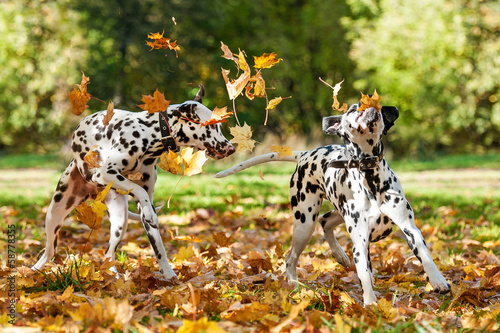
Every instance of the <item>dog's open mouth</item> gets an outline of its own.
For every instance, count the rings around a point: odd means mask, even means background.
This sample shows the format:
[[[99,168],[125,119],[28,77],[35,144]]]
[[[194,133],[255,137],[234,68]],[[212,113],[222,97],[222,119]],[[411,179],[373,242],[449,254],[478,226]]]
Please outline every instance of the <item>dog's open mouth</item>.
[[[227,157],[234,153],[235,150],[233,146],[230,146],[226,151],[222,152],[218,151],[213,148],[207,148],[206,151],[208,156],[212,158],[217,160],[220,159]]]

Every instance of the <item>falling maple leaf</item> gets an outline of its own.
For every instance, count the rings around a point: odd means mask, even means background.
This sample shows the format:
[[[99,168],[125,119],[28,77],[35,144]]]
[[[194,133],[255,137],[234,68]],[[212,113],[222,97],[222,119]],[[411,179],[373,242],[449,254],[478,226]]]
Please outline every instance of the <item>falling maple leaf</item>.
[[[163,111],[167,109],[170,103],[170,101],[166,100],[164,94],[159,92],[158,87],[154,92],[153,96],[149,95],[143,95],[142,98],[142,102],[146,103],[144,104],[139,105],[140,108],[149,112],[147,113],[153,113]]]
[[[98,168],[101,166],[100,163],[100,156],[98,151],[95,150],[93,150],[99,146],[95,145],[86,153],[85,157],[84,155],[84,160],[87,164],[89,169]]]
[[[183,175],[190,176],[201,173],[203,165],[208,159],[205,154],[205,150],[198,151],[193,154],[192,152],[194,148],[190,147],[185,149],[184,149],[182,153],[182,157],[184,161],[185,166]]]
[[[289,146],[271,145],[270,147],[273,152],[277,152],[278,154],[279,159],[280,159],[285,156],[293,156],[292,150],[293,152],[293,147]]]
[[[69,99],[71,104],[73,108],[73,112],[75,115],[79,115],[83,113],[88,106],[87,103],[91,98],[91,95],[87,93],[87,86],[89,82],[89,77],[86,77],[82,70],[82,76],[81,83],[76,85],[78,89],[74,88],[73,91],[68,94]]]
[[[341,88],[341,84],[345,81],[343,80],[339,82],[334,86],[332,86],[325,81],[320,77],[319,80],[330,87],[333,91],[333,100],[332,109],[338,111],[345,112],[343,113],[347,112],[348,108],[348,107],[347,103],[343,103],[342,107],[340,107],[340,104],[337,98],[339,92]]]
[[[256,97],[265,97],[266,95],[265,85],[265,81],[262,76],[262,72],[258,71],[255,75],[250,78],[248,83],[245,89],[245,94],[248,99],[252,100]],[[251,91],[253,88],[254,92],[252,94]]]
[[[233,113],[234,112],[227,112],[227,107],[220,108],[216,107],[215,107],[212,113],[212,115],[210,119],[200,125],[202,126],[206,126],[218,123],[227,122],[229,118]]]
[[[168,152],[164,152],[160,157],[160,162],[158,165],[160,168],[171,173],[175,175],[180,174],[182,174],[183,171],[181,166],[182,162],[182,157],[177,155],[176,153],[170,150]]]
[[[276,54],[274,53],[264,53],[262,56],[258,57],[254,56],[254,63],[255,63],[254,67],[257,68],[270,68],[277,64],[278,63],[284,59],[280,58],[276,59]]]
[[[245,123],[242,127],[237,125],[229,128],[231,134],[234,138],[229,142],[237,144],[236,151],[237,152],[252,151],[255,145],[255,140],[251,139],[252,133],[251,127]]]
[[[106,114],[103,118],[103,123],[105,127],[108,125],[112,118],[114,114],[114,103],[111,101],[110,101],[107,108],[107,112]]]
[[[159,31],[158,33],[152,33],[148,34],[148,38],[153,40],[152,42],[148,41],[146,41],[147,45],[151,47],[151,51],[155,49],[170,49],[175,51],[176,55],[176,57],[178,56],[177,52],[181,48],[177,45],[177,41],[172,41],[168,38],[163,37],[164,32],[163,31],[160,35]],[[174,22],[175,24],[175,19]]]
[[[374,94],[370,97],[369,95],[365,95],[361,92],[362,97],[360,101],[360,106],[358,109],[358,111],[362,112],[368,108],[373,107],[380,111],[382,107],[382,105],[380,105],[381,98],[378,94],[376,90],[374,90]]]
[[[238,79],[234,80],[230,80],[228,76],[231,70],[227,70],[222,68],[222,73],[226,86],[230,100],[233,100],[239,96],[245,88],[250,79],[250,73],[249,71],[242,73]]]
[[[77,210],[77,218],[86,225],[93,230],[98,230],[101,226],[103,217],[107,208],[103,202],[113,183],[113,181],[97,194],[97,195],[93,203],[89,206],[86,202],[83,202],[78,206],[74,208]]]

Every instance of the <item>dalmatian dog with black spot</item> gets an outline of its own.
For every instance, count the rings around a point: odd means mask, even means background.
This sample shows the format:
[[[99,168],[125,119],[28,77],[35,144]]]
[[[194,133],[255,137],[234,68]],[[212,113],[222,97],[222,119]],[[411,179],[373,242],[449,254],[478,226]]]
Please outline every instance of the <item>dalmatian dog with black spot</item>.
[[[158,219],[153,203],[154,186],[157,179],[156,163],[161,154],[169,149],[175,151],[181,146],[192,147],[206,151],[208,156],[219,160],[230,155],[236,150],[221,132],[220,124],[199,126],[210,118],[213,112],[202,104],[205,88],[200,84],[200,89],[194,100],[170,106],[163,112],[154,113],[114,110],[114,115],[107,126],[102,125],[106,111],[97,112],[85,118],[74,131],[72,143],[73,158],[61,177],[47,212],[45,228],[47,240],[45,250],[33,269],[38,271],[53,257],[57,243],[57,234],[66,216],[80,203],[90,198],[94,198],[108,184],[113,183],[104,200],[110,221],[110,238],[105,257],[114,260],[116,248],[122,239],[126,230],[129,217],[141,220],[156,256],[160,271],[166,279],[177,278],[169,263],[160,234]],[[84,156],[91,150],[96,151],[99,157],[100,167],[92,168],[84,161]],[[128,212],[128,196],[118,192],[127,193],[130,189],[130,194],[137,202],[139,215]],[[129,180],[127,176],[142,173],[142,180]]]
[[[293,152],[293,156],[278,157],[276,152],[255,157],[231,168],[216,174],[217,178],[225,177],[257,164],[273,161],[285,161],[296,162],[297,166],[290,180],[290,196],[294,219],[292,245],[286,259],[286,278],[291,284],[298,283],[297,266],[299,257],[309,240],[315,228],[315,222],[319,221],[323,228],[325,237],[337,261],[346,267],[350,267],[350,260],[339,244],[333,233],[334,228],[344,222],[353,243],[353,258],[363,291],[363,300],[365,305],[376,303],[369,252],[369,243],[377,241],[389,235],[395,223],[405,234],[409,247],[420,261],[434,290],[440,293],[450,292],[450,286],[435,265],[420,231],[415,224],[413,211],[404,194],[400,182],[383,157],[384,153],[382,138],[393,125],[400,113],[396,107],[384,106],[379,109],[372,106],[360,113],[359,103],[351,106],[345,114],[323,118],[323,133],[340,136],[346,146],[331,145],[304,152]],[[318,217],[323,199],[329,200],[336,209]]]

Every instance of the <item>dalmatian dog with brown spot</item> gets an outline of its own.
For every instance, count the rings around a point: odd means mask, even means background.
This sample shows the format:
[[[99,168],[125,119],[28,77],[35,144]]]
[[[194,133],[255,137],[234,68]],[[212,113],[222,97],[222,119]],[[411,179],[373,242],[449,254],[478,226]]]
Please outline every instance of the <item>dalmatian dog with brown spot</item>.
[[[436,292],[445,293],[450,292],[450,286],[435,265],[420,231],[416,226],[412,209],[403,192],[400,182],[383,157],[384,149],[381,139],[393,125],[399,114],[398,108],[386,106],[380,108],[370,107],[362,112],[358,110],[361,104],[353,104],[345,114],[323,118],[323,133],[330,135],[339,134],[346,146],[331,145],[304,152],[293,152],[292,156],[279,157],[276,152],[255,157],[215,175],[219,179],[255,165],[272,161],[285,161],[296,162],[297,166],[290,180],[290,197],[294,218],[292,245],[286,259],[286,278],[291,283],[298,283],[297,270],[298,259],[312,235],[317,220],[322,225],[325,237],[337,261],[346,267],[350,267],[350,261],[334,236],[333,230],[344,221],[353,243],[353,258],[363,291],[364,305],[376,302],[369,251],[369,242],[375,242],[389,235],[395,223],[405,234],[409,247],[422,264],[428,279]],[[332,203],[336,209],[319,217],[320,209],[325,198]]]
[[[74,131],[72,143],[73,158],[61,177],[48,209],[45,222],[46,240],[46,249],[32,269],[39,270],[54,256],[57,240],[57,234],[66,216],[82,202],[97,195],[107,184],[114,183],[104,200],[110,221],[110,236],[109,245],[104,257],[115,260],[115,252],[126,231],[129,217],[140,218],[153,248],[161,272],[166,279],[177,277],[169,264],[159,229],[158,219],[153,203],[154,186],[157,179],[156,163],[161,154],[169,149],[174,151],[183,146],[206,150],[208,156],[218,159],[231,155],[235,150],[229,141],[223,135],[219,124],[204,126],[199,125],[211,118],[213,112],[202,104],[205,88],[200,84],[200,89],[194,100],[170,106],[163,112],[154,113],[114,110],[114,115],[107,126],[102,125],[107,111],[97,112],[85,118]],[[90,168],[83,158],[90,150],[97,151],[99,158],[99,167]],[[128,195],[122,194],[128,192],[137,202],[139,215],[128,212]],[[143,176],[141,180],[129,180],[128,176],[139,173]]]

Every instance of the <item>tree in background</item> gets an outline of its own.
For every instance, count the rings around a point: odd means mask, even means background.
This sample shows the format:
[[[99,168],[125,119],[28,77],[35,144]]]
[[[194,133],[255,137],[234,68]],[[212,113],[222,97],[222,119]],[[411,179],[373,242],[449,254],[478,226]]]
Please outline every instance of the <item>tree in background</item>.
[[[12,151],[33,152],[53,151],[61,146],[61,139],[69,135],[65,129],[69,120],[67,93],[70,83],[75,81],[80,75],[77,68],[82,59],[83,40],[78,28],[74,23],[79,14],[68,8],[68,1],[48,2],[20,0],[14,1],[0,2],[0,74],[0,150],[8,148]]]
[[[61,145],[61,140],[69,138],[77,118],[67,115],[67,94],[84,71],[91,79],[89,93],[106,101],[113,100],[116,107],[137,111],[142,95],[149,95],[158,87],[173,104],[194,97],[199,82],[207,87],[206,103],[210,108],[230,105],[220,69],[231,65],[221,57],[220,40],[233,50],[244,49],[251,63],[252,56],[274,51],[283,60],[266,79],[267,87],[275,87],[270,96],[293,96],[271,111],[268,126],[263,126],[265,102],[238,100],[236,105],[240,121],[252,124],[256,141],[261,141],[267,133],[273,133],[285,138],[297,133],[315,142],[331,142],[332,138],[323,136],[320,131],[321,117],[331,114],[331,90],[319,81],[319,76],[333,84],[345,78],[339,98],[342,102],[354,103],[360,98],[359,90],[368,93],[376,89],[382,96],[382,104],[398,105],[402,116],[388,138],[388,146],[400,156],[416,153],[424,157],[437,151],[456,152],[475,152],[500,145],[498,132],[500,124],[499,83],[499,4],[489,0],[454,1],[440,0],[412,2],[397,0],[361,1],[283,0],[277,1],[257,0],[252,2],[236,0],[192,1],[135,0],[37,1],[0,2],[0,43],[5,46],[0,49],[0,132],[0,151],[53,150]],[[181,48],[177,59],[173,52],[149,51],[146,41],[148,33],[164,31],[166,36],[177,41]],[[94,100],[89,102],[91,112],[105,109],[104,104]]]
[[[379,6],[365,6],[374,13],[374,19],[348,20],[344,23],[353,28],[353,33],[349,37],[354,42],[350,57],[358,63],[359,78],[354,84],[357,89],[366,90],[376,88],[383,97],[383,101],[399,106],[401,115],[392,137],[398,140],[398,154],[416,153],[421,156],[428,156],[440,151],[461,153],[468,152],[483,152],[490,147],[500,147],[500,104],[498,100],[500,93],[500,3],[496,1],[468,1],[424,0],[420,1],[384,0],[379,2]]]

